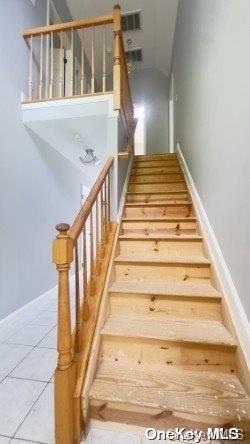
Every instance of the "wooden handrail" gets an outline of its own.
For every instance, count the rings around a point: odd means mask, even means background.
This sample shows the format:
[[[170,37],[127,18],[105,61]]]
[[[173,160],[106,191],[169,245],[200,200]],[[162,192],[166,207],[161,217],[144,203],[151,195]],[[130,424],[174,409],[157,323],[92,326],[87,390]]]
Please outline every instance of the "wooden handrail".
[[[37,36],[51,34],[49,33],[54,32],[67,31],[73,29],[78,29],[91,27],[98,26],[106,24],[110,24],[113,23],[113,15],[103,15],[103,16],[84,19],[62,23],[27,29],[22,33],[23,37],[26,38],[33,37]]]
[[[138,119],[133,118],[133,123],[131,126],[131,132],[128,137],[127,144],[124,150],[118,152],[118,158],[122,159],[126,159],[130,157],[131,153],[133,152],[134,146],[134,134]]]
[[[114,160],[113,156],[110,156],[107,160],[104,167],[89,194],[70,229],[69,228],[68,234],[73,241],[74,245],[78,238],[87,219],[95,202],[107,175],[112,165]]]

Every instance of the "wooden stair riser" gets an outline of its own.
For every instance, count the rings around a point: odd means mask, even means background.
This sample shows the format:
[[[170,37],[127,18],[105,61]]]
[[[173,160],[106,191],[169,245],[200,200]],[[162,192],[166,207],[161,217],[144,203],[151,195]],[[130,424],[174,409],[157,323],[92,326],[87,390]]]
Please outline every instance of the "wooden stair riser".
[[[147,236],[151,234],[158,235],[169,234],[173,235],[190,234],[196,234],[197,230],[197,225],[195,220],[185,220],[177,221],[179,220],[167,221],[163,220],[161,221],[157,221],[152,220],[150,221],[145,219],[145,221],[140,220],[126,221],[124,220],[122,223],[122,233],[127,234],[138,233]]]
[[[135,160],[133,164],[133,168],[144,168],[159,167],[157,168],[173,166],[178,167],[180,166],[179,161],[176,159],[168,159],[166,160],[157,160],[145,161]]]
[[[160,368],[162,372],[170,366],[181,366],[181,368],[194,369],[199,371],[224,372],[229,374],[235,371],[236,365],[234,348],[222,346],[184,342],[172,342],[161,340],[129,337],[102,335],[100,355],[101,359],[122,363],[129,365],[145,365]]]
[[[129,281],[133,280],[138,281],[152,282],[156,281],[159,283],[170,282],[168,281],[177,282],[188,282],[205,283],[210,282],[210,266],[205,264],[204,265],[188,264],[172,264],[132,263],[115,263],[115,280],[120,281]]]
[[[137,176],[150,174],[155,175],[160,174],[177,173],[181,173],[182,171],[180,167],[179,166],[159,167],[155,166],[157,167],[144,167],[137,168],[139,167],[132,168],[131,174],[133,175],[137,175]]]
[[[186,240],[180,237],[180,239],[171,241],[162,239],[158,240],[154,240],[146,239],[148,240],[134,239],[132,240],[120,239],[119,245],[120,249],[120,254],[126,256],[133,255],[137,255],[143,252],[143,255],[151,257],[156,258],[161,255],[164,256],[197,256],[199,257],[204,256],[204,252],[202,239],[194,240]]]
[[[110,292],[110,315],[117,315],[125,316],[134,315],[140,315],[154,317],[159,316],[179,318],[197,318],[221,321],[221,310],[220,299],[202,298],[198,298],[174,296],[140,294],[120,293]]]
[[[165,205],[161,205],[153,206],[153,204],[149,204],[149,206],[145,205],[146,206],[129,206],[130,204],[125,205],[124,213],[124,217],[128,217],[132,218],[141,217],[149,218],[156,217],[192,217],[192,208],[191,204],[187,203],[182,203],[170,204]]]
[[[172,154],[168,153],[170,154],[155,154],[139,155],[135,155],[134,157],[134,161],[144,161],[159,160],[178,159],[178,157],[176,154]]]
[[[184,180],[183,175],[182,173],[169,173],[167,174],[158,174],[132,175],[130,177],[130,183],[149,183],[147,182],[153,183],[151,182],[159,183],[172,182],[177,181]]]
[[[126,203],[166,203],[169,201],[185,201],[189,199],[188,193],[187,192],[183,192],[169,193],[165,192],[167,193],[141,193],[127,194]]]
[[[158,183],[144,183],[146,184],[140,183],[135,183],[137,184],[131,183],[129,184],[128,189],[129,192],[139,192],[139,191],[147,193],[152,193],[162,191],[166,192],[171,191],[181,191],[186,190],[186,186],[184,181],[180,181],[178,182]]]

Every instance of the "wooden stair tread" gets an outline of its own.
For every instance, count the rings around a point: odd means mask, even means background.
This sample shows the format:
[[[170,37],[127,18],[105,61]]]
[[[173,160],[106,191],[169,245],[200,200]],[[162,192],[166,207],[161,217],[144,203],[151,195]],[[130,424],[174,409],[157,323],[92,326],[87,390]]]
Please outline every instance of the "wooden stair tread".
[[[162,233],[157,235],[158,234],[151,234],[149,233],[148,235],[134,234],[123,234],[119,236],[119,240],[136,240],[140,241],[141,240],[146,241],[144,240],[170,241],[202,241],[204,237],[197,235],[193,234],[169,235],[170,234],[163,235]]]
[[[165,216],[159,217],[153,217],[149,216],[151,217],[124,217],[123,216],[122,221],[150,221],[148,222],[160,221],[179,222],[196,222],[197,219],[194,217],[188,217],[190,216],[184,217],[177,217],[179,216],[169,217]]]
[[[145,316],[108,316],[101,333],[105,335],[142,338],[162,340],[173,342],[187,342],[209,344],[229,346],[237,346],[236,341],[221,323],[217,321],[198,319],[172,318],[160,317],[154,318],[149,315]]]
[[[250,419],[250,400],[241,384],[235,375],[231,375],[211,372],[202,372],[179,369],[168,366],[163,372],[155,371],[139,366],[105,361],[101,363],[90,391],[90,399],[102,400],[102,401],[142,406],[154,408],[169,412],[189,413],[191,414],[225,418],[230,420],[237,419],[247,420]]]
[[[186,189],[182,189],[184,190],[170,191],[172,190],[166,191],[155,191],[151,192],[147,191],[129,191],[128,190],[127,195],[136,195],[147,194],[151,195],[158,194],[179,194],[186,193],[189,191]]]
[[[115,263],[153,263],[170,264],[168,263],[179,264],[186,264],[205,265],[209,265],[210,261],[204,257],[190,256],[181,257],[183,256],[156,256],[158,257],[148,255],[148,257],[144,255],[129,255],[131,256],[118,255],[114,260]]]
[[[178,206],[192,206],[192,203],[188,201],[178,201],[178,199],[176,200],[171,200],[164,202],[157,203],[151,202],[145,202],[147,203],[141,202],[131,202],[133,203],[127,202],[125,204],[125,208],[128,207],[146,207],[144,208],[153,207],[159,207]]]
[[[160,182],[150,181],[152,180],[145,182],[129,181],[129,184],[143,185],[156,184],[160,186],[161,185],[165,183],[175,184],[176,183],[185,183],[185,181],[184,179],[178,180],[169,180],[165,179],[167,180]]]
[[[183,283],[173,282],[158,284],[153,282],[151,283],[147,282],[121,281],[115,281],[108,290],[111,292],[117,292],[122,293],[158,295],[175,296],[182,296],[187,297],[189,296],[198,297],[221,298],[221,294],[210,284]]]

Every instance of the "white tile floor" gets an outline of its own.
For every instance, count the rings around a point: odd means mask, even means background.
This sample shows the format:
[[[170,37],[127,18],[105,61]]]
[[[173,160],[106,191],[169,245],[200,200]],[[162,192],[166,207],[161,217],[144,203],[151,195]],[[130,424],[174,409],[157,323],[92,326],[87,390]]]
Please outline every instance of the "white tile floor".
[[[26,306],[21,310],[0,322],[0,444],[50,444],[54,443],[53,386],[53,373],[55,368],[57,355],[56,348],[56,296],[48,294]],[[144,437],[144,430],[140,429],[132,432],[129,427],[119,428],[119,424],[108,427],[103,424],[92,424],[87,439],[83,444],[145,444],[150,441]],[[153,442],[163,442],[157,440]]]

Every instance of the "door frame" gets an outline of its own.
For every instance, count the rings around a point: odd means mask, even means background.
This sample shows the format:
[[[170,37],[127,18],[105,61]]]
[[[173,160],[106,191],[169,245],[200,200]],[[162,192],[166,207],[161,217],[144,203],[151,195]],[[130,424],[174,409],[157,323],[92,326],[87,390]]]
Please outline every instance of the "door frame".
[[[143,117],[143,153],[141,153],[141,155],[145,155],[146,153],[146,108],[144,104],[140,103],[133,103],[134,109],[137,108],[143,108],[144,112]]]
[[[175,132],[174,123],[174,99],[175,95],[174,90],[174,76],[172,72],[171,74],[170,81],[170,85],[169,104],[169,149],[170,153],[174,153],[175,149],[174,150],[175,139],[174,141],[175,137],[174,130]]]

